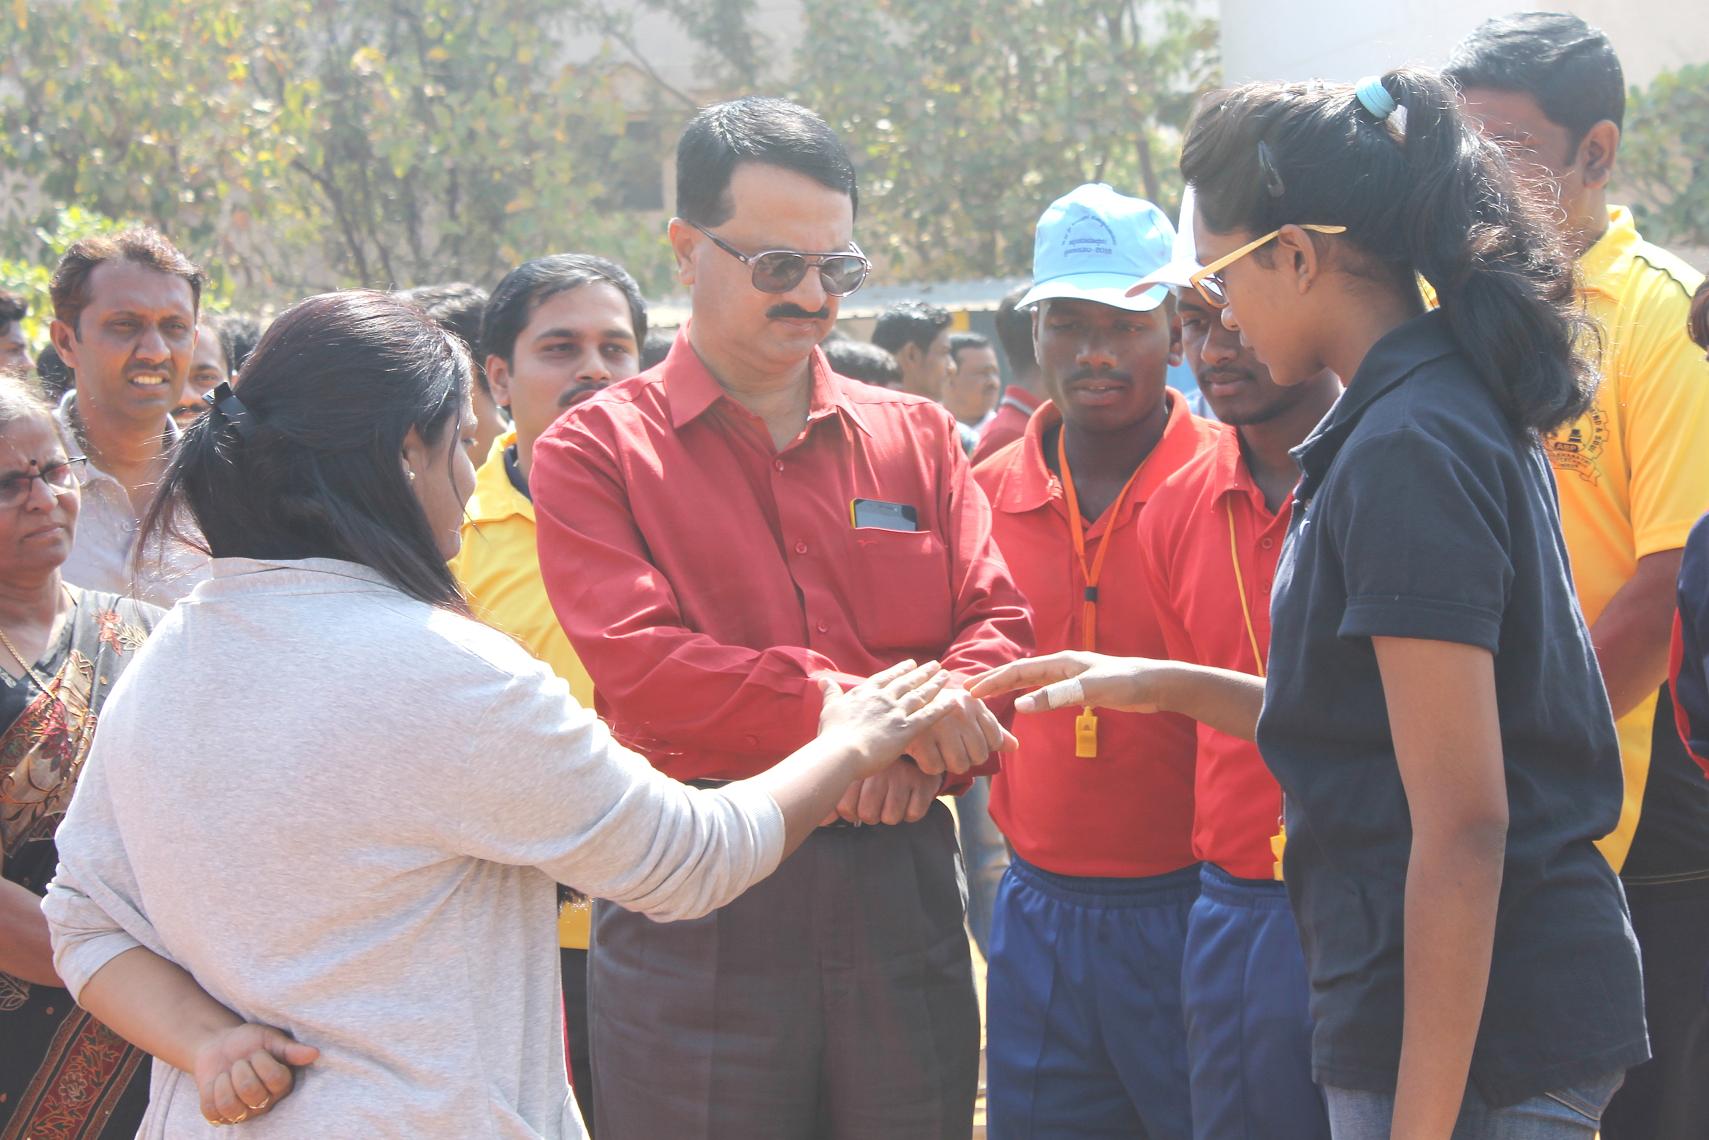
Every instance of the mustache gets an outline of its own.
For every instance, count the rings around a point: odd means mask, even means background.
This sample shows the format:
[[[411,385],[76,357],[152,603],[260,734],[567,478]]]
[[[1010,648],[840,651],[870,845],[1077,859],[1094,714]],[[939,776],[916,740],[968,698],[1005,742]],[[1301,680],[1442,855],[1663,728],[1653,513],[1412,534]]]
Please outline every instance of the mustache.
[[[1094,380],[1107,380],[1125,383],[1132,383],[1132,377],[1130,373],[1106,368],[1080,368],[1069,374],[1063,381],[1065,385]]]
[[[1216,382],[1221,383],[1231,383],[1245,381],[1256,381],[1256,376],[1248,369],[1214,368],[1205,370],[1198,378],[1201,384]]]
[[[799,319],[822,320],[827,319],[832,315],[829,306],[824,307],[817,311],[808,311],[792,303],[785,303],[774,306],[767,310],[766,315],[768,319]]]
[[[563,394],[559,399],[560,408],[566,408],[582,397],[596,393],[602,390],[606,385],[602,383],[585,382],[575,386]]]

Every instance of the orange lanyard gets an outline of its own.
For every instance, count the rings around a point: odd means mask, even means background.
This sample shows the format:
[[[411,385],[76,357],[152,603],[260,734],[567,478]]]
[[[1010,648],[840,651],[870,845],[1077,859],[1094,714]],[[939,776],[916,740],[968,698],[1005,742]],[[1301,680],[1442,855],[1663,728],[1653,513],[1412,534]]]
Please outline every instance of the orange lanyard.
[[[1106,557],[1112,545],[1113,530],[1139,473],[1137,466],[1106,513],[1109,524],[1097,551],[1088,565],[1086,555],[1086,534],[1071,470],[1067,459],[1065,442],[1066,424],[1058,429],[1057,449],[1059,472],[1066,499],[1071,538],[1085,582],[1082,606],[1082,632],[1085,651],[1096,652],[1099,586]],[[1076,720],[1076,757],[1093,759],[1097,754],[1097,717],[1089,704]]]
[[[1227,515],[1232,564],[1245,627],[1260,678],[1267,676],[1265,659],[1257,640],[1239,556],[1234,515],[1232,504],[1225,501],[1225,508]]]

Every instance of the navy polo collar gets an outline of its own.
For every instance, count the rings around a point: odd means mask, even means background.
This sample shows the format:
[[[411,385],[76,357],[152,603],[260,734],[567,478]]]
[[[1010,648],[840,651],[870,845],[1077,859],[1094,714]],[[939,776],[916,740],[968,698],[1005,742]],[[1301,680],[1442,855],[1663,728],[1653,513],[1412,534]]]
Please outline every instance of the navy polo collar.
[[[1309,501],[1339,452],[1368,409],[1380,399],[1397,388],[1424,365],[1459,351],[1444,316],[1436,309],[1397,326],[1372,346],[1334,407],[1308,438],[1290,452],[1303,474],[1294,496],[1301,503]]]

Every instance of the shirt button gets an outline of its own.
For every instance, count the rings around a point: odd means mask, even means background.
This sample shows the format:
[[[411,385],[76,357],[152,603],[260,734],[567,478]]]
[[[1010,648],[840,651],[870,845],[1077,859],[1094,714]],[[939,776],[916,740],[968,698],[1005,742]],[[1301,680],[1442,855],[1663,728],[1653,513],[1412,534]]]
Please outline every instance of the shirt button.
[[[774,466],[777,471],[781,472],[785,470],[785,464],[783,460],[779,459],[774,462]]]
[[[824,622],[819,622],[816,626],[817,631],[822,634],[828,633],[829,629],[829,625]]]
[[[1264,537],[1261,541],[1261,547],[1266,550],[1271,549],[1274,545],[1274,540],[1270,537]]]
[[[807,544],[803,542],[796,542],[794,549],[798,555],[803,555],[807,553],[808,549]]]
[[[758,744],[758,737],[752,734],[744,736],[744,743],[750,748],[757,748]]]

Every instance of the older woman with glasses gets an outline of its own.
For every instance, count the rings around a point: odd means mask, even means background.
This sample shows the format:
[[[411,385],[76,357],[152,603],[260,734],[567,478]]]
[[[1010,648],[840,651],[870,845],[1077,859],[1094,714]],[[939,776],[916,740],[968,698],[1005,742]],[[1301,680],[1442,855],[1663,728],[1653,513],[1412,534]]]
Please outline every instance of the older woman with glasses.
[[[75,459],[67,459],[48,404],[21,376],[0,372],[0,1136],[134,1137],[147,1102],[147,1057],[75,1004],[54,967],[48,927],[39,905],[57,863],[55,834],[76,786],[102,704],[162,611],[141,603],[66,586],[59,570],[71,550],[80,501]]]

